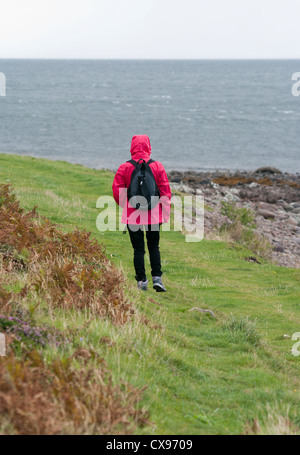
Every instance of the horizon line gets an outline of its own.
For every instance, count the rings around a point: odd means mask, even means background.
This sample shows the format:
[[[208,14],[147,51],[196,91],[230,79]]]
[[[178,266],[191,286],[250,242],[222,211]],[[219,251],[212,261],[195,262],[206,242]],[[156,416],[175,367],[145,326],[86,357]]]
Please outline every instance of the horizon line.
[[[119,57],[115,58],[79,57],[0,57],[0,61],[3,60],[56,60],[83,61],[289,61],[300,60],[300,57],[292,57],[288,58],[284,57],[280,57],[276,58],[273,57],[243,58],[238,57],[234,58],[213,58],[215,57],[207,58],[156,58],[123,58]]]

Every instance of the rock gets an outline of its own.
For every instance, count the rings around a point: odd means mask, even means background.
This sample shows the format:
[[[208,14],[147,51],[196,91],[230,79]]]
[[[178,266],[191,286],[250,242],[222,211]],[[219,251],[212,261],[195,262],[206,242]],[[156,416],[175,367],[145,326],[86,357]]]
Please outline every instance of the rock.
[[[289,204],[287,204],[282,207],[286,210],[284,211],[291,212],[293,211],[293,207]]]
[[[277,214],[280,215],[281,219],[283,220],[288,218],[288,214],[286,212],[282,207],[278,206],[277,209]]]
[[[198,311],[202,313],[206,313],[210,314],[213,318],[216,318],[215,314],[210,310],[198,308],[199,307],[194,307],[188,310],[190,312],[194,311]]]
[[[269,211],[273,211],[276,210],[277,207],[272,204],[271,204],[264,202],[259,202],[258,204],[258,208],[261,209]]]
[[[221,194],[224,196],[224,200],[227,202],[237,202],[241,199],[238,197],[239,191],[239,190],[235,188],[233,188],[229,190],[221,190]]]
[[[270,204],[276,204],[278,199],[276,195],[277,194],[271,193],[269,193],[266,197],[266,202],[268,202]]]
[[[290,219],[286,220],[286,223],[292,226],[297,227],[298,223],[298,222],[297,220],[293,218],[288,218]]]
[[[300,207],[298,208],[294,208],[292,211],[293,214],[300,214]]]
[[[256,257],[252,256],[250,257],[246,257],[245,260],[249,262],[258,263],[256,264],[260,264],[262,263],[258,261]]]
[[[239,197],[230,193],[227,193],[224,198],[224,201],[227,202],[238,202],[240,200]]]
[[[282,174],[282,172],[276,168],[272,167],[262,167],[258,169],[253,173],[257,174],[255,173],[263,173],[278,174]]]
[[[250,189],[251,188],[256,188],[260,186],[258,183],[254,182],[253,182],[248,185]]]
[[[294,215],[293,219],[297,221],[299,227],[300,225],[300,215]]]
[[[194,193],[194,190],[190,187],[182,183],[175,183],[171,182],[170,185],[171,190],[176,191],[182,192],[185,193]]]
[[[283,252],[285,251],[283,245],[279,244],[276,244],[273,248],[274,251],[277,252]]]
[[[269,233],[265,233],[264,236],[271,244],[273,240],[274,242],[274,235],[273,233],[267,234]]]
[[[270,211],[262,209],[258,209],[257,214],[264,217],[266,219],[274,219],[275,215],[273,211]]]

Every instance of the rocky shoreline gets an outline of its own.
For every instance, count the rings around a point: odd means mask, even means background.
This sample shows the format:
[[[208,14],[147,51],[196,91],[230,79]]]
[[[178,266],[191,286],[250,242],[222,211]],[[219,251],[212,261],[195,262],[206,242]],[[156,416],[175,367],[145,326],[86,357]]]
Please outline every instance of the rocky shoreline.
[[[217,232],[226,219],[221,213],[221,201],[234,202],[237,206],[250,208],[255,214],[257,228],[254,230],[268,240],[272,247],[271,257],[273,261],[282,266],[294,268],[300,268],[300,175],[284,173],[274,168],[265,167],[252,172],[248,171],[222,172],[218,171],[210,172],[200,172],[190,171],[184,172],[172,171],[168,173],[172,191],[190,194],[204,194],[205,204],[208,208],[205,212],[205,235],[210,236],[213,232]]]

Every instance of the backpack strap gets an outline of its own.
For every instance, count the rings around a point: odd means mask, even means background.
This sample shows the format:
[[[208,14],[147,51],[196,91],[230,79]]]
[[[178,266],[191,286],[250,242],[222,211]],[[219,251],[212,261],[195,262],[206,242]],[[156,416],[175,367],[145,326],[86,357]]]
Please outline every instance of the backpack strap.
[[[127,161],[127,163],[131,163],[135,168],[137,166],[137,162],[136,161],[132,159],[132,160]]]
[[[132,159],[127,161],[129,163],[130,163],[136,167],[137,167],[138,164],[139,163]],[[145,164],[149,165],[150,165],[150,164],[155,162],[156,161],[151,159]]]

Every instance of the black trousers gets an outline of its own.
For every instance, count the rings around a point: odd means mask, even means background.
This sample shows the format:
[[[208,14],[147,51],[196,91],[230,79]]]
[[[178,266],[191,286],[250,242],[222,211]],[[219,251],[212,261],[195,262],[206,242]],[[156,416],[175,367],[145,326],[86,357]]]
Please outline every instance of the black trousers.
[[[144,231],[143,226],[136,226],[132,226],[128,225],[128,230],[134,251],[134,264],[136,275],[135,277],[137,281],[146,281],[146,277],[144,257],[145,253]],[[160,232],[159,230],[160,226],[158,225],[148,225],[150,226],[145,226],[145,228],[147,243],[150,259],[151,268],[151,272],[152,276],[162,276],[161,265],[161,260],[159,248]],[[136,231],[136,227],[140,228]]]

